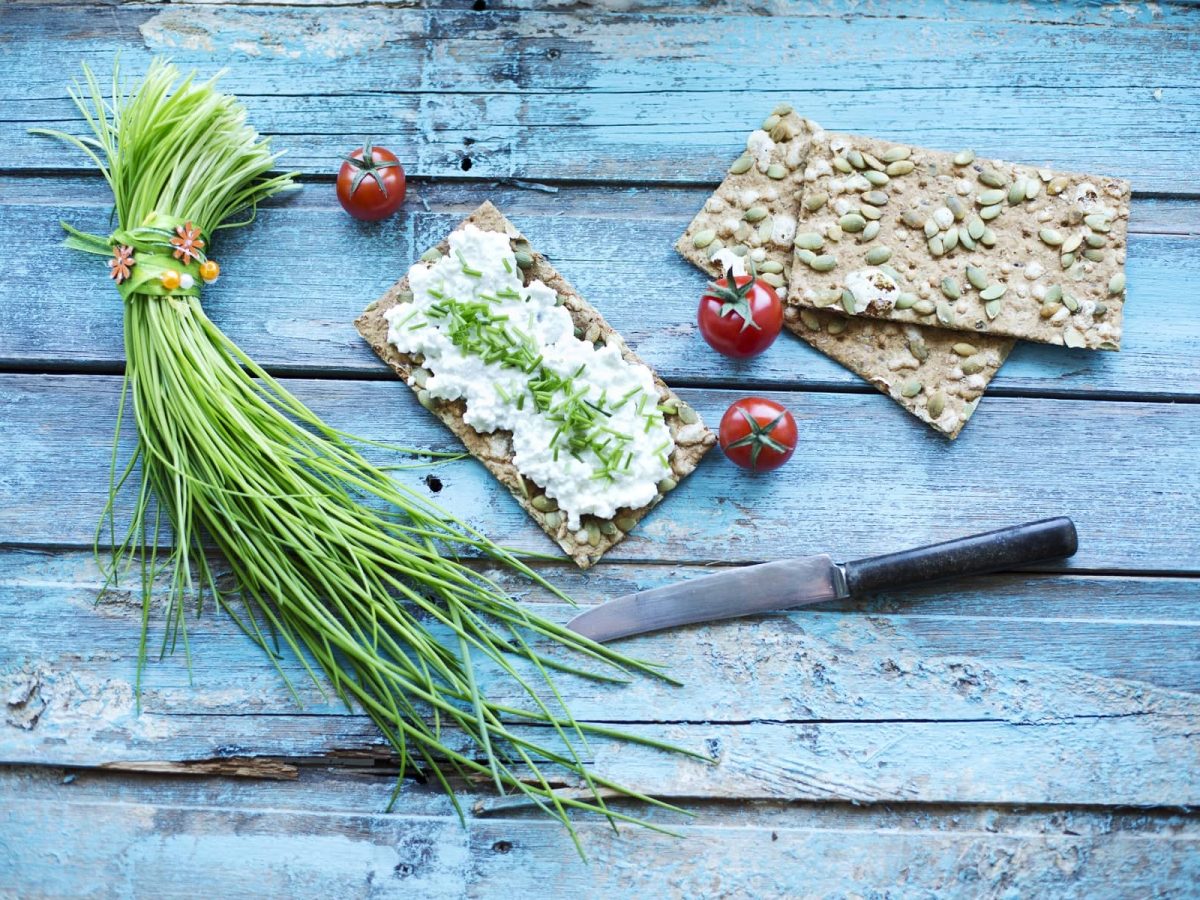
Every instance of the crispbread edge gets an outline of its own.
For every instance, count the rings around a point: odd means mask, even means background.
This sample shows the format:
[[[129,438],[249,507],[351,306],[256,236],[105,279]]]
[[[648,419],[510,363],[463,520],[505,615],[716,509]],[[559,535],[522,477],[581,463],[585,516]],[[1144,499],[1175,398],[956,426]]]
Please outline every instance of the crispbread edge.
[[[592,545],[567,528],[564,516],[556,528],[547,521],[548,513],[537,509],[531,502],[541,489],[529,479],[523,478],[513,463],[511,432],[502,430],[482,435],[464,421],[465,402],[433,399],[430,409],[513,495],[515,499],[580,568],[590,568],[665,496],[661,491],[649,505],[619,513],[611,521],[588,515],[581,518],[584,523],[594,522],[600,531],[598,544]],[[645,365],[595,309],[553,267],[547,259],[530,246],[533,265],[524,271],[526,282],[537,278],[561,295],[577,329],[610,343],[617,341],[625,361]],[[401,352],[387,341],[388,324],[383,314],[402,301],[409,288],[407,274],[367,307],[354,325],[371,347],[407,384],[421,358]],[[679,411],[663,416],[677,446],[670,459],[676,482],[690,474],[716,439],[697,416],[695,423],[685,423],[679,414],[689,407],[651,369],[661,402],[673,401]],[[488,200],[457,225],[455,231],[470,222],[483,230],[505,233],[513,243],[529,244],[521,232]],[[449,253],[448,237],[436,246],[441,253]],[[626,528],[615,525],[618,518]]]

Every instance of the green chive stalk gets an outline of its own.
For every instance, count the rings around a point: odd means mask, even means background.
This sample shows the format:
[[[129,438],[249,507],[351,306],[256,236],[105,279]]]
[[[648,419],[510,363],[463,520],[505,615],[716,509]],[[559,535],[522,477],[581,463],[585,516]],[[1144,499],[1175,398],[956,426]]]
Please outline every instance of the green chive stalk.
[[[574,720],[551,676],[551,669],[616,682],[641,673],[663,677],[656,667],[596,644],[523,608],[496,581],[461,561],[458,554],[487,558],[564,597],[526,564],[464,522],[396,482],[361,455],[354,440],[323,422],[232,342],[204,313],[196,286],[176,277],[200,271],[201,256],[172,257],[171,231],[188,222],[208,244],[219,229],[248,224],[259,201],[295,186],[292,174],[269,174],[278,157],[246,122],[245,108],[234,98],[157,60],[135,89],[125,91],[115,68],[112,96],[107,99],[90,69],[71,94],[94,136],[39,130],[79,147],[95,163],[112,189],[118,228],[105,238],[68,227],[68,246],[96,254],[131,253],[130,276],[118,284],[123,301],[126,367],[117,420],[118,435],[131,398],[138,446],[122,466],[114,443],[108,498],[95,545],[109,584],[134,563],[142,575],[142,634],[138,658],[139,693],[155,582],[165,577],[169,585],[163,649],[187,642],[185,604],[211,596],[280,668],[281,650],[289,647],[318,685],[324,681],[349,708],[362,708],[377,724],[400,762],[394,801],[406,775],[436,777],[463,816],[450,779],[491,780],[501,793],[517,792],[564,824],[582,855],[571,814],[583,810],[661,830],[652,822],[609,808],[603,797],[615,793],[673,810],[677,809],[591,772],[584,761],[589,733],[675,750],[657,741]],[[476,676],[482,663],[505,673],[528,701],[520,706],[490,700]],[[236,578],[233,591],[221,585],[204,549],[211,539]],[[121,538],[114,522],[118,492],[134,492],[132,520]],[[556,790],[546,767],[569,773],[583,790]],[[113,548],[111,562],[100,558],[104,532]],[[172,535],[165,551],[159,536],[168,525]]]

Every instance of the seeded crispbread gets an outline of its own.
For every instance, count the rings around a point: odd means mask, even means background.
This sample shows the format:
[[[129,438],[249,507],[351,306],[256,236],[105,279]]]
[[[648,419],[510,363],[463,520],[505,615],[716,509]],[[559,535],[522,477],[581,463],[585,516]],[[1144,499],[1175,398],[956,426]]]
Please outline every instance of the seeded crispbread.
[[[407,275],[366,308],[354,325],[374,350],[417,393],[419,398],[511,492],[518,502],[582,569],[595,564],[607,550],[615,545],[681,480],[692,471],[716,440],[693,409],[686,404],[655,374],[654,378],[662,405],[675,410],[663,416],[677,446],[670,457],[674,478],[664,480],[654,501],[641,508],[622,510],[610,521],[584,514],[579,531],[568,530],[564,516],[533,481],[522,476],[513,463],[511,432],[501,430],[483,435],[464,422],[465,403],[432,398],[421,390],[421,356],[402,353],[387,341],[388,323],[383,314],[394,305],[411,300]],[[596,342],[616,343],[627,362],[645,365],[627,346],[619,334],[575,290],[490,202],[485,202],[456,227],[460,228],[469,222],[484,230],[507,234],[515,251],[526,254],[533,263],[522,268],[526,283],[537,278],[559,294],[562,304],[570,312],[580,338]],[[435,248],[442,254],[450,252],[447,239]]]
[[[953,439],[972,415],[985,388],[1010,351],[1014,341],[986,336],[967,336],[937,329],[845,316],[826,309],[804,309],[790,296],[785,311],[785,325],[802,339],[858,375],[932,427]],[[750,149],[735,161],[728,176],[708,200],[675,246],[684,258],[713,275],[720,274],[720,265],[711,258],[714,252],[727,248],[749,257],[763,278],[776,286],[786,286],[794,264],[793,235],[806,180],[814,175],[807,153],[811,140],[824,138],[819,127],[781,105],[765,123],[775,146],[758,161]],[[787,170],[782,179],[769,178],[765,171],[773,164]],[[765,145],[759,132],[747,144],[761,150]],[[776,232],[779,220],[786,227]]]
[[[1016,337],[1039,342],[1095,349],[1119,349],[1125,282],[1124,268],[1130,185],[1121,179],[1061,172],[975,157],[969,151],[953,154],[847,134],[827,133],[813,139],[808,166],[813,175],[798,213],[797,245],[811,248],[791,272],[791,296],[806,306],[839,305],[855,315]]]

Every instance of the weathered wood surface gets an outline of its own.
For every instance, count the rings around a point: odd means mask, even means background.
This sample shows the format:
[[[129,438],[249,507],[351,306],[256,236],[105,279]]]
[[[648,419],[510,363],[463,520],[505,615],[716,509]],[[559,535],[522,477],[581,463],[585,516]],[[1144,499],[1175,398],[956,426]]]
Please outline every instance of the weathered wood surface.
[[[1200,877],[1200,479],[1199,205],[1194,151],[1200,132],[1200,5],[866,0],[574,3],[359,0],[77,4],[6,3],[0,20],[0,232],[5,234],[0,302],[0,895],[421,896],[629,896],[1195,896]],[[306,181],[304,190],[263,210],[255,227],[221,236],[222,281],[205,292],[212,317],[331,421],[367,436],[447,449],[452,440],[363,348],[349,321],[484,195],[494,200],[711,423],[736,394],[773,390],[799,415],[802,444],[789,468],[771,478],[745,478],[714,455],[605,565],[585,574],[553,562],[544,568],[584,605],[731,564],[827,549],[848,558],[1065,511],[1079,523],[1082,551],[1071,563],[629,640],[629,651],[670,662],[685,687],[642,680],[615,686],[563,678],[562,691],[579,718],[666,737],[716,757],[716,765],[594,740],[591,759],[605,773],[685,805],[697,819],[648,812],[687,841],[581,823],[592,866],[581,866],[564,832],[531,809],[465,784],[466,829],[434,786],[408,783],[393,814],[383,813],[394,769],[370,721],[325,700],[290,657],[282,662],[304,701],[298,708],[264,657],[216,611],[190,622],[192,673],[179,655],[149,664],[140,717],[132,700],[140,599],[130,583],[98,605],[90,541],[102,500],[122,357],[120,309],[101,265],[59,247],[58,219],[105,232],[110,202],[100,179],[26,127],[80,127],[64,90],[80,59],[106,74],[116,50],[134,74],[157,52],[226,77]],[[704,280],[669,249],[751,127],[785,98],[829,127],[1131,178],[1134,188],[1125,351],[1113,355],[1019,346],[960,441],[947,445],[833,363],[786,336],[761,360],[731,367],[695,335],[693,305]],[[366,135],[398,149],[413,179],[405,214],[384,225],[355,225],[338,210],[330,182],[339,154]],[[523,549],[553,551],[515,505],[471,462],[400,477]],[[513,584],[541,613],[565,622],[569,606]],[[496,698],[516,699],[504,678],[480,673]]]
[[[0,97],[23,124],[75,125],[64,89],[65,60],[81,58],[106,71],[116,49],[134,71],[154,52],[170,53],[183,64],[232,65],[226,84],[244,97],[260,130],[285,136],[291,162],[307,171],[332,172],[345,139],[368,133],[385,144],[402,146],[415,175],[551,178],[575,177],[633,182],[718,181],[733,142],[781,99],[802,99],[805,113],[838,130],[869,132],[950,149],[967,142],[988,155],[1130,177],[1139,191],[1189,193],[1199,60],[1195,8],[1164,3],[1156,16],[1132,16],[1115,28],[1038,21],[1036,3],[1020,21],[1010,14],[987,25],[954,16],[936,20],[857,14],[851,3],[820,18],[703,14],[616,14],[580,9],[568,13],[362,7],[334,10],[191,5],[72,8],[8,5],[5,25],[11,34]],[[20,129],[7,129],[0,147],[10,170],[46,170],[46,152]],[[1113,14],[1092,14],[1093,23],[1112,24]]]
[[[345,896],[445,898],[544,895],[550,883],[556,896],[850,896],[1030,896],[1097,898],[1137,895],[1183,896],[1200,875],[1200,840],[1194,819],[1176,815],[1021,812],[989,808],[913,811],[760,804],[705,811],[699,821],[655,817],[684,835],[683,840],[624,828],[618,836],[597,823],[581,826],[592,864],[582,867],[561,828],[526,817],[471,818],[465,830],[443,805],[417,815],[375,813],[375,794],[386,786],[384,779],[309,771],[296,785],[274,784],[271,800],[234,782],[144,778],[117,783],[90,773],[0,769],[0,814],[7,815],[0,864],[15,861],[45,874],[39,886],[46,895],[134,895],[151,883],[160,897],[191,897],[199,884],[212,896]]]
[[[826,550],[846,559],[1067,512],[1075,518],[1081,534],[1080,551],[1071,561],[1048,563],[1045,567],[1195,573],[1200,571],[1200,471],[1194,466],[1200,405],[985,397],[970,428],[953,445],[914,425],[902,411],[878,395],[779,394],[797,417],[801,436],[788,478],[749,478],[714,454],[609,556],[615,560],[751,562]],[[107,494],[112,424],[120,390],[119,377],[0,375],[0,443],[10,460],[0,473],[0,542],[28,545],[90,544]],[[287,384],[329,422],[362,437],[437,449],[455,448],[454,438],[420,408],[401,383],[293,380]],[[507,493],[473,460],[441,466],[439,502],[453,509],[474,511],[484,530],[516,547],[548,552],[552,546]],[[735,391],[684,389],[679,393],[713,424],[739,393]],[[424,472],[408,470],[397,477],[428,494]],[[1114,517],[1123,508],[1137,514]]]
[[[392,378],[353,329],[352,319],[406,270],[419,253],[438,242],[484,195],[490,196],[649,362],[671,382],[871,392],[861,380],[786,332],[764,357],[736,366],[704,345],[694,325],[695,305],[707,279],[675,254],[671,246],[705,198],[705,189],[606,190],[565,187],[553,194],[494,185],[413,186],[408,215],[383,225],[363,226],[340,213],[330,184],[311,183],[284,205],[263,211],[255,227],[221,235],[216,255],[224,264],[222,279],[205,293],[208,312],[260,363],[277,372]],[[1120,353],[1094,353],[1025,343],[1019,345],[990,388],[990,395],[1032,392],[1047,395],[1183,398],[1200,383],[1200,330],[1193,293],[1179,286],[1200,281],[1200,205],[1177,201],[1135,201],[1129,254],[1125,349]],[[70,202],[37,199],[52,190],[49,181],[0,181],[0,230],[8,235],[6,276],[0,283],[0,366],[113,369],[123,358],[121,311],[102,260],[83,257],[61,246],[60,219],[101,232],[108,230],[109,200],[101,182],[77,183]],[[314,263],[329,248],[350,248],[345,264]]]

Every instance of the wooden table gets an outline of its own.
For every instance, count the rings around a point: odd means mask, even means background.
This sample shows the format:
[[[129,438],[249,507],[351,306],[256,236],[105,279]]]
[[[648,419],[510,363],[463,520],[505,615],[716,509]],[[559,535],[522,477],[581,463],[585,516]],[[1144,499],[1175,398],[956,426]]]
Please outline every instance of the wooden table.
[[[303,6],[206,3],[84,5],[33,1],[0,10],[3,174],[0,178],[0,698],[0,895],[563,896],[1196,896],[1200,879],[1200,588],[1200,9],[1186,3],[1061,6],[1053,2],[686,2],[673,9],[518,11],[496,1]],[[710,423],[740,394],[769,393],[794,410],[802,432],[795,460],[773,477],[747,478],[716,454],[594,572],[550,564],[548,574],[585,604],[730,565],[824,550],[849,558],[1060,513],[1077,520],[1081,551],[1067,564],[629,641],[628,650],[670,662],[687,686],[567,684],[575,713],[707,749],[719,766],[598,743],[595,766],[696,813],[691,821],[650,813],[686,839],[583,822],[589,867],[554,823],[480,792],[464,829],[436,789],[414,786],[384,815],[393,770],[371,723],[306,691],[298,708],[267,661],[218,613],[192,623],[192,679],[180,654],[149,666],[140,716],[132,691],[140,602],[132,582],[97,606],[91,544],[101,505],[123,358],[120,307],[101,270],[60,247],[59,219],[106,232],[109,193],[73,152],[24,133],[25,126],[80,127],[64,90],[80,59],[106,73],[117,50],[131,72],[159,52],[224,78],[307,181],[303,191],[220,243],[225,275],[204,297],[211,316],[331,422],[361,435],[444,449],[454,443],[356,337],[350,320],[471,207],[492,198]],[[949,444],[841,368],[785,334],[763,359],[735,366],[705,348],[694,329],[694,305],[705,279],[670,248],[750,129],[782,99],[831,128],[1129,178],[1134,185],[1125,340],[1119,355],[1020,345],[959,440]],[[381,225],[355,224],[338,209],[330,182],[340,154],[367,136],[398,151],[413,179],[404,213]],[[410,479],[500,538],[537,551],[551,546],[480,466],[463,461]],[[527,593],[553,619],[571,610]]]

